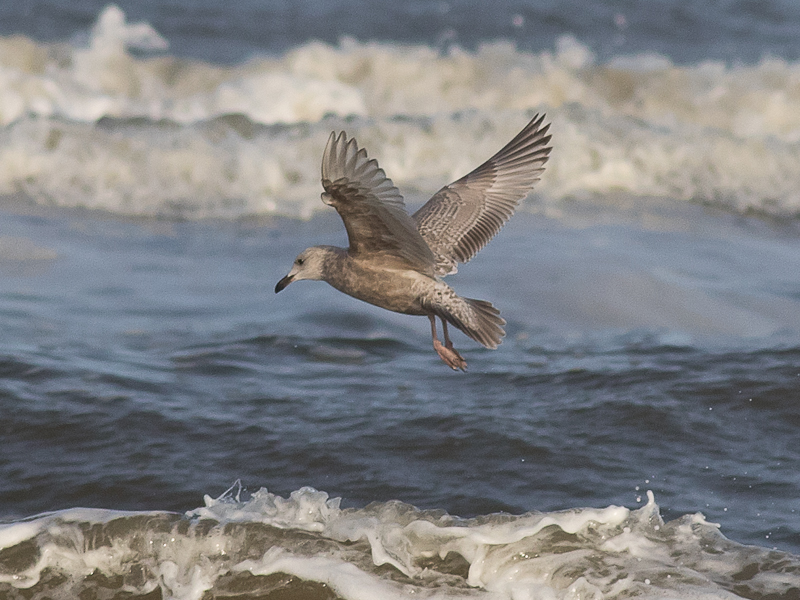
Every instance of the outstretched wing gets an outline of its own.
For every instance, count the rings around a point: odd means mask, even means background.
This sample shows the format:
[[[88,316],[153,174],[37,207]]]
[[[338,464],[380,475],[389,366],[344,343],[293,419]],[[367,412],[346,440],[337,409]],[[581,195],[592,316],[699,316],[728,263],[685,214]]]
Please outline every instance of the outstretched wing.
[[[349,239],[349,253],[354,256],[379,254],[399,259],[415,270],[432,274],[434,267],[434,258],[430,249],[418,231],[415,223],[406,211],[402,196],[374,159],[369,159],[365,149],[359,149],[355,138],[348,139],[344,131],[338,134],[332,133],[325,149],[322,162],[322,184],[325,191],[322,195],[322,200],[335,208],[343,220]]]
[[[551,138],[547,133],[550,125],[542,125],[546,116],[537,114],[523,130],[493,157],[467,175],[440,190],[413,215],[419,232],[435,256],[437,275],[446,275],[457,271],[456,262],[466,263],[493,238],[512,215],[521,199],[527,195],[539,179],[552,148],[548,144]]]

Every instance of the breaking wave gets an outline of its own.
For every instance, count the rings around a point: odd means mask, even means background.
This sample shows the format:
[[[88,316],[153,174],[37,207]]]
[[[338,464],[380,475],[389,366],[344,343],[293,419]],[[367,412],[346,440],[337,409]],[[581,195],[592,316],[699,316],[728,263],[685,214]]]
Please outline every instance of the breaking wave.
[[[152,597],[184,599],[224,598],[315,598],[372,599],[421,598],[596,599],[608,597],[677,598],[790,598],[800,592],[800,558],[785,553],[738,544],[727,539],[700,514],[686,515],[665,524],[650,492],[647,504],[636,510],[615,506],[599,509],[579,508],[553,513],[496,514],[463,520],[440,511],[423,511],[396,501],[345,510],[325,493],[304,487],[285,498],[260,490],[244,501],[232,491],[217,499],[206,497],[205,506],[184,514],[70,509],[0,526],[0,594],[7,598],[19,591],[25,598],[64,597]]]
[[[342,39],[338,45],[310,41],[280,56],[260,56],[238,65],[224,66],[171,56],[166,41],[146,23],[129,24],[119,7],[109,5],[84,40],[49,44],[18,36],[0,38],[0,194],[22,194],[40,203],[97,208],[123,214],[230,217],[271,212],[306,217],[319,208],[319,161],[329,130],[346,127],[378,160],[403,191],[421,199],[483,161],[515,134],[535,112],[545,111],[553,122],[554,150],[546,173],[529,203],[552,205],[566,199],[627,194],[706,202],[738,211],[796,217],[800,208],[800,63],[767,57],[752,65],[705,62],[681,66],[660,55],[618,56],[600,63],[590,48],[565,35],[551,51],[530,54],[503,40],[485,44],[472,51]]]

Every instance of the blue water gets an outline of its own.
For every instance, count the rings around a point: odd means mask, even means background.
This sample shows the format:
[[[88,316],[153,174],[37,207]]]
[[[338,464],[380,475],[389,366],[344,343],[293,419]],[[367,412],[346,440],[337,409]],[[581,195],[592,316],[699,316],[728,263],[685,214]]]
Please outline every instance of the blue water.
[[[278,53],[315,39],[334,44],[347,35],[362,41],[378,40],[444,47],[454,43],[471,49],[485,41],[500,39],[512,40],[520,49],[534,51],[552,48],[556,39],[566,33],[575,35],[603,57],[644,52],[662,53],[681,63],[714,60],[754,62],[769,54],[796,61],[800,56],[800,7],[792,0],[761,0],[688,3],[677,0],[660,0],[648,2],[616,1],[525,2],[520,0],[499,0],[490,4],[476,0],[348,1],[305,0],[296,2],[252,0],[223,4],[209,0],[130,0],[117,2],[131,21],[146,21],[170,41],[172,54],[225,63],[237,62],[261,53]],[[6,3],[0,8],[0,34],[21,33],[42,40],[60,40],[85,35],[106,3],[101,0],[83,0],[76,2],[30,2]]]
[[[239,3],[149,2],[9,2],[0,6],[0,509],[0,597],[111,597],[118,592],[140,597],[410,597],[645,597],[796,598],[800,590],[800,367],[800,62],[800,9],[793,2],[647,3],[398,2]],[[508,320],[506,341],[494,352],[456,333],[453,342],[469,363],[468,373],[452,373],[434,354],[427,319],[390,313],[348,298],[322,283],[300,282],[276,296],[272,289],[305,246],[348,243],[340,219],[319,200],[319,161],[330,130],[347,129],[380,163],[413,207],[502,147],[538,111],[552,121],[553,153],[542,180],[498,238],[447,281],[464,296],[491,300]]]

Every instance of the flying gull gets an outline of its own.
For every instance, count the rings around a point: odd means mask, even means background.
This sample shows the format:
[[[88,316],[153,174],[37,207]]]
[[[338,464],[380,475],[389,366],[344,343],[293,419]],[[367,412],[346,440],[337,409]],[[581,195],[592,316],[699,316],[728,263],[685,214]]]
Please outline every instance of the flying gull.
[[[520,133],[490,159],[464,177],[444,187],[413,215],[406,213],[403,197],[374,159],[369,159],[365,150],[344,132],[331,134],[322,159],[323,202],[334,207],[344,222],[350,247],[316,246],[308,248],[297,256],[289,273],[276,284],[276,294],[298,279],[323,280],[338,290],[368,303],[403,314],[427,316],[430,321],[434,348],[442,360],[453,369],[466,370],[466,361],[454,348],[448,333],[448,322],[488,349],[496,349],[505,333],[499,311],[487,301],[460,297],[441,278],[457,271],[457,263],[467,263],[497,234],[522,200],[539,180],[550,153],[549,124],[543,126],[545,115],[536,115]],[[444,344],[437,339],[436,316],[442,321]]]

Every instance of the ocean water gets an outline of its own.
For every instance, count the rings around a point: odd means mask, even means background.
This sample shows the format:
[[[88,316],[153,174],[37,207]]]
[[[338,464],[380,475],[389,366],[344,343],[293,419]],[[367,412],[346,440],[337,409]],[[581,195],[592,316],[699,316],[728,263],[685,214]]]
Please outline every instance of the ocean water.
[[[800,599],[800,16],[800,4],[787,1],[520,2],[396,1],[269,2],[29,0],[0,7],[0,598],[493,599],[709,598]],[[381,311],[317,283],[297,283],[276,297],[272,290],[298,252],[312,244],[347,245],[339,217],[320,201],[319,162],[330,130],[346,129],[379,161],[413,208],[494,153],[539,111],[551,122],[553,152],[541,181],[497,239],[447,281],[461,294],[492,301],[508,321],[505,343],[489,352],[457,332],[453,341],[469,363],[468,373],[452,373],[432,351],[428,320]]]

